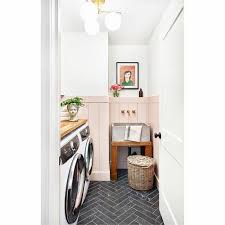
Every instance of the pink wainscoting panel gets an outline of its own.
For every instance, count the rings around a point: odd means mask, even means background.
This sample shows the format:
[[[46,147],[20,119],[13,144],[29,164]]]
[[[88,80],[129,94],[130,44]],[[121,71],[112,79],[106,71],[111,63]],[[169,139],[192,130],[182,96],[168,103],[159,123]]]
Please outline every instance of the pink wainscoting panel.
[[[83,119],[88,119],[89,127],[90,125],[91,137],[93,138],[94,148],[94,163],[92,173],[92,180],[101,181],[110,181],[109,154],[109,97],[105,96],[93,96],[89,97],[87,96],[82,98],[84,98],[85,106],[79,109],[78,118]],[[68,113],[66,107],[61,107],[61,120],[68,120]],[[74,96],[65,96],[61,99],[64,100]]]
[[[150,104],[147,103],[139,103],[138,105],[138,109],[136,113],[139,115],[137,115],[138,117],[138,123],[147,123],[145,122],[149,121],[149,109],[148,105]]]
[[[129,103],[128,108],[129,112],[130,112],[128,116],[129,123],[137,123],[138,121],[138,115],[137,117],[138,111],[138,104],[136,103]]]

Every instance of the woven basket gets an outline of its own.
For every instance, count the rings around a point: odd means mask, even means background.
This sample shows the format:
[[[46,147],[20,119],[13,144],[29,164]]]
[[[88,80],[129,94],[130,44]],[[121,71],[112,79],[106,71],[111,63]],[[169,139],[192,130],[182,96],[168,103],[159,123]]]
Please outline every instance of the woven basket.
[[[154,169],[155,161],[154,159],[147,156],[138,155],[134,155],[132,156],[128,156],[127,160],[128,172],[128,182],[129,186],[136,190],[148,190],[152,188],[153,187],[154,175]]]

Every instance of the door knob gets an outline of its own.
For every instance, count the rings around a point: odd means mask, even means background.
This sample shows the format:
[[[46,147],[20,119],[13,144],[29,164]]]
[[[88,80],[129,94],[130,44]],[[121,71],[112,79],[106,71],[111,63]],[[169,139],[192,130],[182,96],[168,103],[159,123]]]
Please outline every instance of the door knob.
[[[160,132],[158,133],[154,133],[154,137],[157,138],[161,139],[161,133]]]

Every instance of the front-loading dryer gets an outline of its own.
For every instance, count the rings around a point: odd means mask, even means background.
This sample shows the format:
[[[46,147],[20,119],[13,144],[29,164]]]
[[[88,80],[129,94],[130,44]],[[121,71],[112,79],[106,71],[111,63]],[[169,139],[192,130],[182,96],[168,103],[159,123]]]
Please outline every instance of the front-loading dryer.
[[[91,178],[91,176],[93,165],[94,152],[93,141],[91,137],[89,137],[86,141],[85,146],[85,150],[84,157],[86,168],[86,176],[84,188],[83,192],[83,196],[82,203],[83,203],[86,197],[88,190]]]
[[[80,132],[81,143],[81,147],[79,149],[79,153],[81,153],[83,155],[86,167],[86,176],[84,188],[83,195],[82,203],[83,203],[86,197],[88,190],[91,178],[92,169],[93,167],[94,153],[94,149],[93,140],[90,135],[90,132],[89,125],[86,123],[84,127]]]
[[[79,133],[75,131],[61,141],[60,158],[60,225],[77,224],[80,208],[82,204],[83,198],[83,193],[85,185],[86,175],[86,170],[85,161],[83,155],[78,151],[81,146],[80,142]]]

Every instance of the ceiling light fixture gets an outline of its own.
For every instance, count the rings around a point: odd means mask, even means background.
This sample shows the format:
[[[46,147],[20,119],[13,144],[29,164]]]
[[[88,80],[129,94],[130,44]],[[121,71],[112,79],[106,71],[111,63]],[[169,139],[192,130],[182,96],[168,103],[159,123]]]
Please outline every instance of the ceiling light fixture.
[[[100,6],[104,4],[106,0],[88,0],[81,6],[80,11],[80,15],[81,17],[84,21],[84,28],[86,32],[90,35],[96,35],[99,31],[99,24],[97,20],[98,15],[103,13],[107,14],[105,17],[105,25],[109,31],[115,31],[119,29],[121,25],[121,20],[122,20],[121,16],[121,12],[101,10]]]
[[[111,31],[115,31],[120,28],[121,22],[121,14],[114,12],[110,12],[112,13],[107,14],[105,18],[105,24],[107,28]]]
[[[91,1],[87,1],[81,6],[80,10],[80,14],[81,18],[85,21],[88,20],[97,19],[98,14],[98,10],[95,5],[95,3],[94,5]]]

